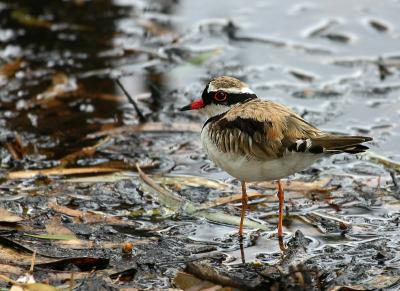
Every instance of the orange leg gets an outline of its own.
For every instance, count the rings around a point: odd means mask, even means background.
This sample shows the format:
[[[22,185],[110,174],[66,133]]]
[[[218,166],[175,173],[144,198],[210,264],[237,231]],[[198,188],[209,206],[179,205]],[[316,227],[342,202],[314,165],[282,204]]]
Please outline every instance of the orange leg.
[[[281,184],[280,180],[278,180],[278,189],[279,207],[279,211],[278,230],[278,237],[281,238],[283,237],[283,215],[284,197],[284,193],[283,188]]]
[[[241,181],[242,195],[242,201],[241,216],[239,230],[239,236],[242,237],[243,233],[243,225],[246,212],[248,199],[247,196],[246,189],[246,185],[244,181]]]

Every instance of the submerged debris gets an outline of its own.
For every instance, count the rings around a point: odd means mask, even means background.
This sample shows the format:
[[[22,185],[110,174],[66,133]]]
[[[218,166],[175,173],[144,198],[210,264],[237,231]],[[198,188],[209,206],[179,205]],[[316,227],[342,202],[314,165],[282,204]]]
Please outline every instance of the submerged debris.
[[[0,287],[51,290],[183,289],[198,290],[350,290],[397,289],[399,271],[398,228],[400,220],[398,178],[399,166],[398,139],[399,77],[398,31],[394,29],[396,4],[387,2],[375,5],[373,10],[365,3],[332,3],[328,6],[321,3],[274,3],[233,0],[229,3],[163,0],[141,1],[55,1],[0,1],[0,60]],[[241,202],[239,184],[209,161],[201,148],[200,135],[203,119],[176,111],[181,105],[201,96],[204,83],[215,75],[233,75],[251,84],[259,97],[287,104],[311,123],[330,131],[373,136],[372,150],[360,157],[338,156],[327,158],[284,182],[286,207],[284,223],[285,236],[281,241],[275,236],[278,205],[275,182],[271,181],[249,183],[249,205],[244,236],[240,241],[237,232]],[[331,11],[344,11],[335,18]],[[125,95],[127,91],[131,96],[131,105]]]

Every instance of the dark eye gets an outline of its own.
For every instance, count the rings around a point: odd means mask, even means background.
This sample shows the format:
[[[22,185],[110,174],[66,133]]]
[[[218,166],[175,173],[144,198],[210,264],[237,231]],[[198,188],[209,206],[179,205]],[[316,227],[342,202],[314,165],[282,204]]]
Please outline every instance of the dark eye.
[[[222,91],[217,91],[214,96],[214,99],[219,102],[222,102],[226,100],[227,98],[227,93]]]

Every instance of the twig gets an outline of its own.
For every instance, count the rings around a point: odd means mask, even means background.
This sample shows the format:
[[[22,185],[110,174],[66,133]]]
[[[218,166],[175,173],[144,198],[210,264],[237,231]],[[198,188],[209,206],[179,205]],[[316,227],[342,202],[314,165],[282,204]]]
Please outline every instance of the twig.
[[[126,90],[118,78],[116,80],[117,85],[119,86],[126,96],[131,104],[133,105],[137,114],[139,118],[139,122],[145,122],[146,120],[146,119],[141,111],[138,106],[134,99],[132,97]]]
[[[377,164],[383,165],[385,168],[396,172],[400,172],[400,163],[396,161],[390,159],[380,155],[372,151],[368,151],[360,155],[360,157],[364,158],[367,160],[369,160]]]
[[[201,209],[205,209],[212,208],[217,206],[226,204],[238,201],[242,199],[242,194],[233,194],[233,195],[225,197],[217,198],[215,199],[201,204]],[[248,193],[248,195],[247,195],[249,199],[253,199],[266,197],[268,195],[254,192],[256,193]]]
[[[31,274],[32,276],[34,269],[34,268],[36,257],[36,250],[34,250],[32,256],[31,265],[29,270],[29,274]]]
[[[135,170],[135,168],[121,167],[114,167],[94,166],[89,167],[65,168],[57,167],[53,168],[36,170],[26,170],[10,172],[6,175],[8,179],[13,179],[32,178],[38,175],[54,176],[67,175],[90,174],[110,173],[115,172],[130,170]],[[148,164],[141,167],[144,168],[149,169],[155,167],[155,164]]]
[[[163,202],[165,206],[166,206],[174,211],[178,211],[184,203],[183,199],[174,195],[174,194],[156,184],[154,180],[144,173],[138,163],[136,163],[136,168],[140,178],[143,179],[141,180],[158,193],[158,197],[157,198]]]

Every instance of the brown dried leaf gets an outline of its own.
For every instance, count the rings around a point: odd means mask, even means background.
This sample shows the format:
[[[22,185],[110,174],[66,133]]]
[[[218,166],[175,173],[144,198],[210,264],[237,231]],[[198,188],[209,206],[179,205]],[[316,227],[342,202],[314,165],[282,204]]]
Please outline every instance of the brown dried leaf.
[[[3,245],[0,245],[0,263],[3,264],[12,264],[15,266],[29,266],[31,265],[32,255],[31,253],[25,252],[18,249],[7,246]],[[36,258],[36,262],[49,262],[53,260],[55,260],[54,259],[37,256]]]
[[[139,21],[139,25],[141,25],[145,30],[151,34],[156,36],[160,36],[168,34],[175,34],[175,31],[170,28],[166,28],[168,27],[166,25],[162,25],[153,20],[145,19],[147,20],[143,20]]]
[[[69,229],[61,224],[61,220],[59,216],[55,216],[47,222],[45,227],[47,234],[54,235],[62,235],[67,236],[73,238],[77,240],[77,238],[73,232]]]
[[[190,274],[183,272],[178,272],[174,279],[173,280],[173,284],[177,287],[183,290],[197,291],[204,290],[202,291],[221,290],[219,291],[226,290],[232,290],[232,288],[224,288],[209,281],[205,281],[198,278]]]
[[[5,264],[0,264],[0,272],[1,274],[14,275],[20,275],[24,273],[25,271],[25,269],[13,265]]]
[[[11,223],[15,223],[19,222],[23,220],[24,219],[20,217],[14,214],[13,214],[7,210],[2,208],[0,208],[0,222]]]
[[[18,58],[0,67],[0,78],[8,78],[12,77],[16,73],[23,63],[23,60],[20,58]]]
[[[94,167],[69,168],[65,168],[57,167],[48,169],[34,170],[28,170],[9,172],[7,176],[8,179],[15,179],[32,178],[38,175],[53,176],[73,175],[84,174],[88,174],[107,173],[120,171],[122,169],[103,167],[92,166]]]
[[[130,225],[134,224],[134,222],[122,220],[120,217],[112,216],[105,213],[97,212],[96,213],[92,212],[85,212],[78,210],[71,209],[67,207],[59,205],[51,201],[47,206],[57,212],[65,214],[77,218],[74,223],[79,223],[84,222],[87,224],[93,224],[101,222],[103,223],[116,224]]]
[[[197,176],[182,175],[180,176],[168,176],[154,177],[154,180],[162,184],[167,185],[172,185],[178,188],[182,188],[182,185],[187,186],[196,187],[203,186],[216,189],[223,190],[227,190],[231,188],[229,184],[219,181]]]
[[[331,177],[326,177],[312,182],[294,181],[287,180],[282,182],[284,190],[287,190],[297,192],[312,192],[327,193],[333,191],[337,189],[337,187],[331,187],[327,188],[328,183],[331,181]],[[250,185],[267,189],[276,189],[277,187],[275,182],[266,181],[264,182],[258,182],[248,183]]]
[[[110,136],[125,133],[148,132],[201,132],[202,125],[198,123],[171,123],[169,124],[161,122],[148,122],[140,124],[124,126],[116,128],[108,129],[90,134],[86,137],[91,138],[98,138],[104,136]]]
[[[48,100],[52,99],[56,97],[63,96],[64,94],[73,92],[77,90],[78,89],[78,85],[77,84],[76,79],[68,77],[65,73],[60,72],[53,74],[52,81],[52,85],[47,89],[43,92],[37,95],[37,100],[46,102],[46,100]],[[44,102],[40,102],[38,103],[42,103]]]
[[[20,136],[18,135],[16,135],[15,140],[11,142],[6,143],[5,146],[6,148],[14,159],[17,160],[21,160],[26,153],[28,152],[27,147],[24,146]]]
[[[47,169],[33,170],[26,170],[10,172],[6,175],[8,179],[15,179],[32,178],[38,175],[51,176],[61,176],[74,175],[91,174],[110,173],[129,170],[134,172],[137,168],[121,163],[117,162],[109,163],[102,165],[86,167],[68,168],[56,167]],[[158,163],[151,163],[140,166],[145,169],[152,169],[158,166]]]
[[[86,214],[85,213],[79,210],[75,210],[64,206],[58,205],[58,204],[54,202],[50,202],[48,205],[49,208],[54,210],[54,211],[68,215],[74,217],[82,217]]]
[[[73,153],[67,155],[61,159],[60,160],[60,165],[63,167],[70,165],[76,162],[79,158],[88,157],[92,157],[96,152],[98,147],[99,147],[108,142],[111,139],[108,137],[106,137],[95,144],[91,146],[85,147]]]

